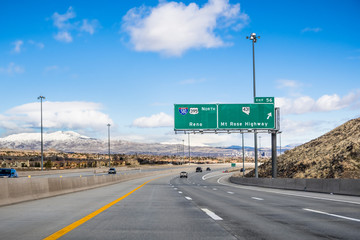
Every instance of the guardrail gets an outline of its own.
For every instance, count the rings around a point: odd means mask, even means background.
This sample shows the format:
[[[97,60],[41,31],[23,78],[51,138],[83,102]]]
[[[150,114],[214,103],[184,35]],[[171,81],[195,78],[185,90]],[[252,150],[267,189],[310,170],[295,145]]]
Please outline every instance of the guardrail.
[[[302,179],[280,178],[274,178],[276,179],[268,178],[250,178],[234,177],[230,177],[230,182],[238,184],[245,185],[264,187],[283,189],[292,190],[297,190],[313,192],[329,193],[360,196],[360,179]]]

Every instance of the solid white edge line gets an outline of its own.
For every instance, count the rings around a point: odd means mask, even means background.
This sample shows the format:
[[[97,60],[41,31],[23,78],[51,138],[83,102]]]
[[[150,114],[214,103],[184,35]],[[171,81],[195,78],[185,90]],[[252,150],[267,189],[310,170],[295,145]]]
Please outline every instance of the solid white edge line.
[[[207,176],[214,173],[209,173],[207,174],[203,176],[202,175],[202,180],[207,180],[207,179],[215,177],[226,174],[229,175],[227,174],[232,174],[230,173],[222,173],[214,175],[212,175],[208,177]]]
[[[186,196],[184,197],[188,200],[192,200],[192,198]]]
[[[205,208],[201,208],[202,212],[203,211],[209,216],[213,219],[216,220],[223,220],[223,219],[211,211]]]
[[[303,208],[303,210],[312,212],[326,215],[335,217],[344,219],[353,221],[360,222],[360,219],[357,219],[344,216],[333,214],[329,213],[316,210],[311,209]]]
[[[232,187],[244,189],[255,191],[265,192],[278,194],[292,196],[308,198],[330,201],[339,202],[353,204],[360,205],[360,202],[355,202],[351,201],[341,200],[326,198],[309,196],[297,194],[293,194],[289,193],[275,191],[262,189],[254,189],[250,187],[243,186],[239,186],[222,183],[220,183],[220,180],[227,176],[220,177],[217,181],[219,184]],[[295,191],[297,190],[292,190]],[[255,185],[254,187],[256,187]]]

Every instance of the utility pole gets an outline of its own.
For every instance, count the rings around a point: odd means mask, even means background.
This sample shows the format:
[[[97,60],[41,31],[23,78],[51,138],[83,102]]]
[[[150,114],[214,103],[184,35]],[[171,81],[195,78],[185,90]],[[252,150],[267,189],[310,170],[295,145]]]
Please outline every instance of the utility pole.
[[[43,121],[42,106],[42,100],[46,98],[43,96],[39,96],[38,99],[40,99],[41,103],[41,171],[43,171],[43,159],[44,161],[43,152]]]

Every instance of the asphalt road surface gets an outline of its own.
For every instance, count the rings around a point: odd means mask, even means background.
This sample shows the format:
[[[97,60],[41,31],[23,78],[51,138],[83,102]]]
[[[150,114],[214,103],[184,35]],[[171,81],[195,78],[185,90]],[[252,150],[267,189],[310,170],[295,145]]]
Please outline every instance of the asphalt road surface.
[[[90,190],[7,206],[0,207],[0,239],[87,239],[226,239],[360,239],[360,197],[355,197],[292,191],[287,191],[244,186],[232,184],[227,181],[229,175],[220,171],[195,173],[195,167],[193,172],[189,172],[189,177],[180,179],[178,175],[162,175],[157,178],[151,177],[139,179]]]

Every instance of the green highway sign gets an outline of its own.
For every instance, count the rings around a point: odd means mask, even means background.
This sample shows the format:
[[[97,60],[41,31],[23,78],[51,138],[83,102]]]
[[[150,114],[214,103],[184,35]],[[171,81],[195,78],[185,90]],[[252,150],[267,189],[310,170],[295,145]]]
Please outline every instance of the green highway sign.
[[[221,129],[271,129],[275,128],[275,121],[274,115],[275,113],[274,108],[274,104],[218,104],[218,128]]]
[[[274,104],[274,97],[255,97],[254,99],[254,103],[270,103]]]
[[[175,130],[206,129],[217,129],[217,104],[174,104],[174,118],[175,122],[174,126]]]
[[[273,103],[262,103],[260,104],[257,103],[253,104],[174,104],[174,130],[226,130],[249,129],[275,129],[275,109]]]

